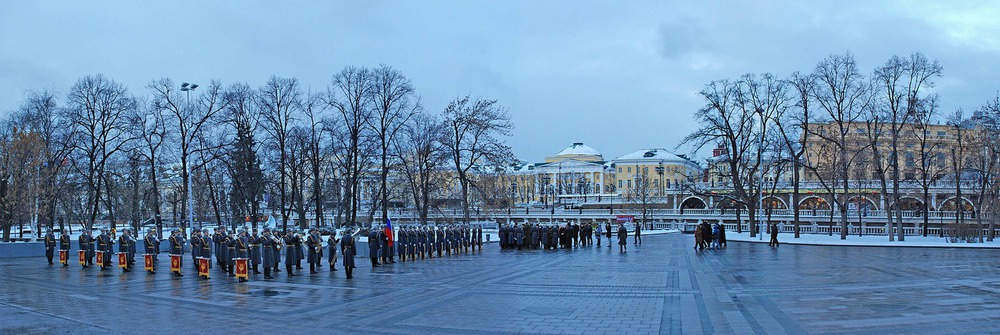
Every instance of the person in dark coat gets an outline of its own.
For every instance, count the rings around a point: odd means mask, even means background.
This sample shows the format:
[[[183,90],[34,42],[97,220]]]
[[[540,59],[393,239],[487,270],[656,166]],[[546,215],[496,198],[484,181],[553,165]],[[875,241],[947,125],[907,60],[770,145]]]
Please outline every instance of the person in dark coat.
[[[127,259],[126,266],[123,270],[123,272],[131,272],[132,263],[131,259],[129,255],[129,251],[131,250],[131,246],[134,242],[131,237],[128,229],[124,229],[122,234],[118,239],[119,249],[119,253],[124,253]]]
[[[271,233],[270,229],[266,228],[263,230],[263,234],[260,240],[262,247],[262,256],[264,267],[264,279],[274,279],[271,275],[271,270],[276,262],[276,258],[274,250],[277,246],[276,242]]]
[[[230,233],[225,241],[228,259],[227,257],[228,264],[227,262],[229,277],[235,277],[234,266],[235,268],[235,259],[238,258],[237,252],[239,239],[237,237],[234,233]]]
[[[640,223],[636,222],[634,226],[634,239],[633,244],[637,244],[641,245],[641,232],[642,228]]]
[[[228,271],[228,247],[227,249],[228,238],[226,234],[224,234],[224,228],[216,228],[216,230],[212,237],[213,245],[214,243],[217,264],[218,264],[220,269],[224,272]]]
[[[153,269],[149,270],[148,269],[148,273],[155,274],[155,264],[157,248],[156,246],[159,244],[159,240],[156,236],[156,231],[154,229],[149,231],[144,239],[144,250],[146,254],[152,254],[154,259],[153,265]]]
[[[396,246],[396,253],[400,258],[401,262],[406,262],[406,256],[408,244],[407,233],[405,228],[401,228],[398,234],[398,238],[395,242]]]
[[[209,229],[203,229],[200,237],[202,242],[199,244],[201,248],[201,253],[200,257],[208,259],[209,267],[211,269],[211,262],[214,245],[214,241],[209,233]]]
[[[249,259],[249,239],[246,230],[242,229],[239,232],[239,236],[237,236],[234,243],[235,247],[236,257],[233,259],[235,264],[235,258],[240,258]],[[247,278],[239,278],[239,282],[246,282]]]
[[[59,240],[59,244],[60,250],[65,250],[67,254],[67,258],[70,257],[69,256],[69,252],[71,248],[71,241],[70,237],[66,231],[67,230],[63,230],[61,233],[60,239]],[[68,266],[68,262],[69,260],[67,259],[67,263],[63,263],[63,266]]]
[[[694,249],[699,250],[703,250],[704,247],[703,242],[704,238],[703,237],[703,231],[701,226],[700,225],[695,228],[694,232],[695,244]]]
[[[344,267],[347,279],[353,278],[353,269],[355,266],[354,259],[356,251],[356,247],[354,237],[350,229],[346,229],[341,239],[340,244],[341,252],[344,258]]]
[[[712,242],[712,237],[713,235],[711,227],[707,222],[705,222],[701,224],[701,225],[703,241],[703,248],[710,247]]]
[[[317,229],[311,229],[309,234],[306,239],[307,254],[308,256],[307,262],[309,263],[310,269],[310,273],[313,274],[317,273],[316,269],[316,265],[320,263],[321,259],[322,241]]]
[[[285,248],[285,269],[289,278],[297,275],[293,273],[293,267],[298,261],[298,257],[295,245],[297,236],[290,228],[286,233],[284,240]]]
[[[192,263],[193,267],[197,270],[199,265],[197,258],[202,257],[202,243],[208,243],[208,241],[203,239],[201,231],[196,229],[192,231],[191,242],[190,240],[191,249]]]
[[[86,259],[85,265],[82,266],[86,269],[89,265],[93,265],[94,249],[94,240],[89,231],[85,229],[78,238],[79,250],[84,251],[84,255]]]
[[[373,268],[379,266],[379,260],[381,243],[379,234],[374,225],[369,229],[368,238],[369,257]]]
[[[327,242],[328,264],[330,268],[330,271],[337,271],[335,265],[337,258],[337,253],[338,239],[334,231],[328,238]]]
[[[55,254],[56,242],[56,238],[52,230],[49,230],[45,236],[44,239],[45,254],[49,265],[54,265],[53,259]]]
[[[114,242],[108,233],[106,228],[101,230],[101,235],[98,236],[96,240],[98,251],[103,253],[103,261],[100,265],[101,270],[104,270],[111,265],[111,255],[113,251],[113,244]]]
[[[605,226],[605,234],[608,241],[608,247],[611,248],[612,226],[611,228],[610,222],[607,222]]]
[[[623,223],[619,223],[618,232],[618,243],[620,247],[620,252],[626,252],[627,250],[627,230],[624,225]]]
[[[719,227],[720,234],[719,241],[719,245],[724,248],[726,247],[726,233],[724,224],[720,224]]]
[[[770,239],[768,245],[773,247],[777,247],[779,246],[778,237],[778,227],[776,223],[772,223],[770,229]]]
[[[259,270],[259,266],[262,262],[261,245],[262,241],[257,229],[252,229],[252,234],[248,237],[248,241],[250,250],[250,263],[254,274],[262,274]]]

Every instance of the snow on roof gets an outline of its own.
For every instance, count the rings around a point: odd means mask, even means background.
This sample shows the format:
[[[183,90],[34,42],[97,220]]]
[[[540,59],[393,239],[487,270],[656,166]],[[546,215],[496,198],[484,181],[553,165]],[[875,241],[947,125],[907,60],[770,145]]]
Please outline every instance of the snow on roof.
[[[659,161],[689,164],[695,164],[691,160],[671,152],[662,148],[654,148],[650,149],[642,149],[616,158],[615,161],[630,160],[644,160]]]
[[[584,145],[583,143],[577,142],[559,152],[556,156],[573,155],[587,155],[602,156],[599,152],[591,147]]]

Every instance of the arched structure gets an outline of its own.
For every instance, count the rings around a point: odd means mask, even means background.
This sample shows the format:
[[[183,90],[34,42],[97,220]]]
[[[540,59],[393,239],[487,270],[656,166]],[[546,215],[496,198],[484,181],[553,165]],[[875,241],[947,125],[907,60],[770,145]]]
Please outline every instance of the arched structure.
[[[799,202],[798,209],[817,210],[830,210],[831,208],[830,204],[826,200],[821,197],[817,196],[809,196]]]
[[[874,201],[870,199],[866,196],[854,196],[848,199],[847,204],[849,210],[861,210],[865,211],[878,210],[878,207]]]
[[[907,211],[923,211],[925,207],[924,202],[919,199],[912,197],[901,197],[899,201],[899,206],[902,210]],[[889,207],[891,209],[895,209],[898,207],[894,204]]]
[[[707,208],[706,203],[701,199],[697,197],[691,196],[693,197],[686,198],[681,204],[681,209],[702,209]]]
[[[969,212],[975,211],[975,206],[968,199],[962,198],[961,202],[955,201],[959,198],[955,197],[951,197],[945,201],[940,205],[939,210],[946,211],[957,211],[956,203],[963,203],[964,205],[963,210]]]
[[[784,200],[774,196],[769,196],[762,199],[762,207],[772,209],[787,209],[788,207]]]

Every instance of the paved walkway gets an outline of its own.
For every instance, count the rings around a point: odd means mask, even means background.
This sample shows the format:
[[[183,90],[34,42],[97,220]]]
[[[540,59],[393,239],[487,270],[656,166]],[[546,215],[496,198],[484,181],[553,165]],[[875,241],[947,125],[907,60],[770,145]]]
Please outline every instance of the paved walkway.
[[[345,279],[342,271],[287,278],[282,274],[275,281],[260,281],[260,276],[242,285],[214,270],[212,280],[200,280],[191,275],[176,279],[164,271],[155,275],[91,269],[50,267],[39,257],[0,260],[0,333],[22,334],[43,333],[232,333],[238,331],[279,334],[326,333],[454,333],[505,334],[509,333],[614,334],[743,334],[996,333],[1000,312],[1000,250],[804,246],[784,245],[775,250],[762,244],[731,242],[728,249],[694,252],[690,235],[670,234],[646,237],[643,246],[628,245],[628,253],[620,254],[616,247],[550,251],[500,251],[495,243],[479,253],[371,268],[360,258],[354,280]]]

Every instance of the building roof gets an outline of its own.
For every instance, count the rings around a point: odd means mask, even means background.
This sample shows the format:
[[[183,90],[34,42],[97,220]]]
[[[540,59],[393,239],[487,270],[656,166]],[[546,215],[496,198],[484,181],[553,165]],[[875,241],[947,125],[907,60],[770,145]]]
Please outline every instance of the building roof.
[[[577,142],[559,152],[554,156],[546,157],[545,163],[553,163],[572,159],[574,160],[598,163],[603,163],[604,159],[601,153],[591,147],[585,145],[581,142]]]
[[[628,161],[643,161],[668,163],[685,164],[697,166],[696,163],[685,157],[674,153],[662,148],[653,148],[649,149],[643,149],[619,157],[613,160],[615,162]]]

